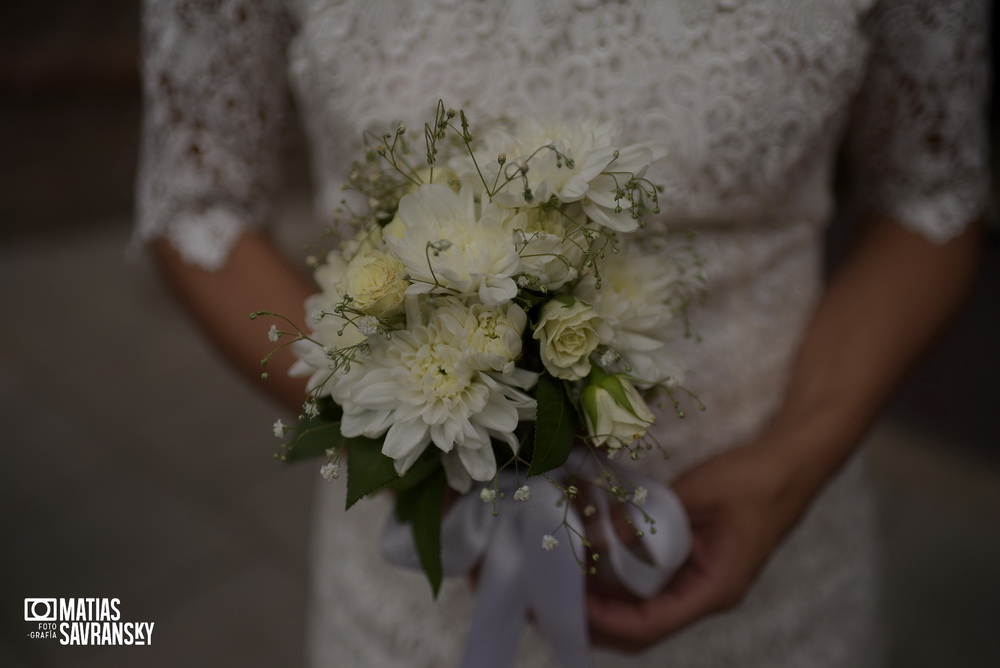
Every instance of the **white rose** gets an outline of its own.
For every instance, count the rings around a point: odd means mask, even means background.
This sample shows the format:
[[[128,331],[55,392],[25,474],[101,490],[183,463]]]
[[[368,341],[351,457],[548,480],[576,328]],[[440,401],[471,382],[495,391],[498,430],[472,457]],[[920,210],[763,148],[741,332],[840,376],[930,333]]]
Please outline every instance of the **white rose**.
[[[581,398],[587,429],[595,446],[606,445],[610,449],[616,449],[629,444],[643,437],[655,418],[636,388],[627,380],[619,375],[609,374],[595,366],[590,376],[588,384],[581,393]]]
[[[404,278],[405,268],[400,261],[382,251],[371,249],[363,249],[348,263],[341,280],[341,290],[353,298],[353,306],[368,314],[378,318],[388,317],[396,314],[402,309],[404,294],[409,284]]]
[[[566,380],[578,380],[588,375],[591,369],[589,355],[596,348],[605,332],[606,325],[587,303],[564,295],[551,299],[542,307],[541,314],[533,335],[540,343],[540,354],[546,370],[554,376]]]

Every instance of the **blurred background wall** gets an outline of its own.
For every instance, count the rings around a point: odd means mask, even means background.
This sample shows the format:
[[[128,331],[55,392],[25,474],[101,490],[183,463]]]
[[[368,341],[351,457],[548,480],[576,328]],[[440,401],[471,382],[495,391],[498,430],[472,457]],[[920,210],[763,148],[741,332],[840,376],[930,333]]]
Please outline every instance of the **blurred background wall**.
[[[6,326],[0,328],[0,406],[4,453],[0,468],[0,666],[300,665],[307,593],[306,571],[310,497],[318,478],[310,467],[285,470],[270,459],[276,443],[268,431],[279,411],[223,367],[168,297],[145,261],[126,262],[140,116],[138,0],[8,0],[0,10],[0,283]],[[885,581],[893,668],[1000,666],[1000,429],[998,419],[1000,353],[1000,233],[994,223],[985,238],[983,267],[971,302],[942,346],[917,372],[874,432],[870,448],[879,490],[885,544]],[[24,597],[120,597],[124,620],[156,621],[152,647],[60,647],[57,641],[27,638]],[[281,216],[298,222],[309,220],[301,146],[291,155]]]

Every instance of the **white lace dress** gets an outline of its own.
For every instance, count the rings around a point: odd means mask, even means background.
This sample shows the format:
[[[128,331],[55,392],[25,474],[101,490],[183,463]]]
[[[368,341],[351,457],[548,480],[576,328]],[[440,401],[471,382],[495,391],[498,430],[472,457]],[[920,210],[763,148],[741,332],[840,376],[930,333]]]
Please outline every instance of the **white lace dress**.
[[[664,142],[669,153],[649,176],[666,187],[661,216],[647,232],[691,227],[708,272],[708,303],[692,313],[703,342],[682,342],[689,383],[709,408],[682,421],[669,414],[657,423],[657,437],[674,456],[652,465],[666,482],[700,460],[752,438],[779,402],[792,355],[821,288],[821,237],[833,211],[832,178],[837,150],[848,136],[850,171],[860,186],[859,211],[887,212],[933,240],[946,241],[981,211],[987,187],[984,127],[986,2],[923,0],[550,0],[546,1],[374,0],[148,0],[145,27],[146,121],[139,188],[138,238],[168,236],[190,262],[217,268],[240,231],[266,222],[290,87],[309,138],[320,212],[329,212],[342,196],[338,185],[365,129],[386,130],[395,119],[419,128],[439,99],[483,117],[539,111],[622,120],[631,139]],[[876,664],[878,640],[871,509],[861,464],[856,460],[830,485],[772,560],[739,610],[707,620],[638,658],[600,653],[598,666],[788,668],[859,667]],[[457,665],[471,608],[471,594],[463,581],[448,582],[435,603],[422,576],[383,564],[378,541],[388,503],[375,499],[344,513],[339,485],[324,485],[317,506],[309,654],[315,666],[438,667]],[[528,632],[518,666],[550,666],[544,644]]]

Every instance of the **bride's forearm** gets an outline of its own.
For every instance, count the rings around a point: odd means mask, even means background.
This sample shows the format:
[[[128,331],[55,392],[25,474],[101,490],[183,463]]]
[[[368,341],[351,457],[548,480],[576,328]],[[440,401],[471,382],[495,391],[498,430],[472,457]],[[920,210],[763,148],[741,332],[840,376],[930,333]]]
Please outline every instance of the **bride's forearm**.
[[[972,224],[959,236],[940,246],[886,218],[873,219],[846,261],[833,279],[810,324],[793,367],[784,402],[759,444],[793,473],[802,494],[808,499],[845,461],[907,373],[945,329],[964,300],[974,278],[980,232],[978,224]]]
[[[268,238],[256,233],[247,233],[238,240],[221,270],[209,271],[185,262],[168,241],[155,241],[153,249],[165,280],[222,355],[242,373],[283,405],[297,413],[304,399],[304,379],[288,377],[287,370],[294,360],[288,349],[278,352],[268,365],[269,377],[266,382],[260,381],[261,359],[276,346],[267,339],[267,331],[272,324],[284,324],[270,317],[250,321],[249,314],[264,309],[283,314],[302,326],[304,299],[315,290],[307,275],[292,263]]]

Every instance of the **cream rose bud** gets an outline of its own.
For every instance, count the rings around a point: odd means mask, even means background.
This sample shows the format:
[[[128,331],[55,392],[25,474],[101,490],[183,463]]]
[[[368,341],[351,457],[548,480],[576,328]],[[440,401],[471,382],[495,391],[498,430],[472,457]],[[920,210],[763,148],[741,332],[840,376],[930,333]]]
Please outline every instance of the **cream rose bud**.
[[[392,316],[402,309],[405,290],[410,284],[404,279],[405,267],[399,260],[379,250],[363,249],[348,263],[341,280],[340,289],[353,298],[353,306],[366,313],[378,318]]]
[[[581,398],[587,429],[595,446],[606,445],[610,449],[616,449],[628,445],[644,436],[655,418],[636,388],[630,382],[620,375],[606,373],[598,367],[594,367],[588,379],[588,384],[582,392]]]
[[[542,308],[539,320],[535,327],[534,338],[540,341],[540,354],[546,370],[554,376],[566,380],[578,380],[587,376],[591,370],[589,356],[598,345],[602,337],[608,335],[603,319],[585,302],[566,295],[560,295],[547,302]]]

